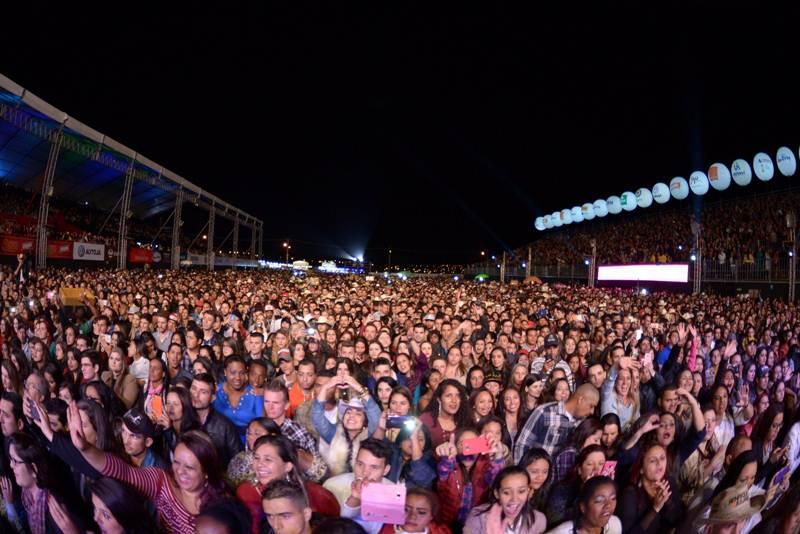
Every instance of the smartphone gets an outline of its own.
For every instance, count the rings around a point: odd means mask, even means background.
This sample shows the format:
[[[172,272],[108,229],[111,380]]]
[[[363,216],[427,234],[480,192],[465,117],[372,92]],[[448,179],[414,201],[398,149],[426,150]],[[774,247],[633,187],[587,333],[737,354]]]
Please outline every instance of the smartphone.
[[[163,414],[163,401],[161,396],[156,395],[152,398],[151,403],[151,409],[156,420],[160,419]]]
[[[30,400],[28,400],[29,406],[31,413],[31,417],[32,417],[34,421],[39,422],[40,420],[40,416],[35,404]]]
[[[791,465],[786,465],[777,472],[774,476],[770,485],[773,486],[777,486],[781,484],[785,478],[791,471]]]
[[[111,335],[109,334],[104,334],[103,336],[105,343],[110,344],[111,340]]]
[[[387,429],[398,428],[396,429],[404,428],[414,429],[416,425],[416,422],[412,416],[406,416],[392,415],[387,417],[386,426]]]
[[[616,468],[618,461],[606,461],[602,467],[600,475],[610,477],[608,478],[615,479],[615,474]]]
[[[345,384],[343,388],[342,385],[337,386],[339,389],[339,398],[341,401],[348,402],[350,398],[349,391],[349,386],[346,385]]]
[[[480,436],[475,438],[464,440],[462,444],[462,450],[464,455],[473,455],[487,453],[491,451],[491,448],[486,437],[487,436]]]

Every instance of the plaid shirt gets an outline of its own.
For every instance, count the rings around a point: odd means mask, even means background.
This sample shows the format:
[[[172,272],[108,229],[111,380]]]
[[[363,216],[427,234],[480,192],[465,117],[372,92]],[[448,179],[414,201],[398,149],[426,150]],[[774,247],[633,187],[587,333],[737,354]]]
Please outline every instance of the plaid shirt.
[[[578,450],[573,446],[568,446],[558,453],[554,460],[555,473],[554,474],[553,483],[557,483],[565,479],[568,475],[570,471],[575,465]]]
[[[520,431],[517,437],[514,450],[514,463],[518,464],[526,451],[531,448],[538,447],[543,448],[552,458],[567,442],[578,422],[574,417],[565,410],[564,402],[551,402],[538,407],[532,412],[524,426]]]
[[[313,455],[313,461],[311,466],[305,474],[311,480],[318,482],[324,477],[327,467],[318,449],[317,441],[312,437],[310,433],[297,423],[287,417],[281,425],[281,433],[286,437],[299,449],[304,450]]]

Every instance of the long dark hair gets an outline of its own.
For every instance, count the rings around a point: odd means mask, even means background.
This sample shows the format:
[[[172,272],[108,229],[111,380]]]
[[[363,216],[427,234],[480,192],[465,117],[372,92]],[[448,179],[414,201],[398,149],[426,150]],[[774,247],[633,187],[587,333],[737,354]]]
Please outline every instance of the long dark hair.
[[[613,479],[600,475],[601,476],[596,476],[586,481],[580,491],[578,499],[578,512],[574,524],[574,531],[576,532],[582,527],[583,519],[583,512],[581,509],[582,506],[588,506],[598,489],[604,486],[610,486],[614,487],[616,492],[616,485]]]
[[[226,487],[222,475],[222,468],[216,448],[208,435],[202,431],[192,430],[181,434],[177,445],[183,444],[193,453],[207,478],[208,482],[201,496],[201,510],[206,506],[223,497],[226,493]],[[170,475],[174,476],[170,466]]]
[[[189,431],[201,429],[201,425],[198,414],[192,405],[189,392],[185,388],[179,387],[170,387],[167,397],[169,393],[175,393],[178,397],[182,406],[182,416],[180,422],[180,433],[182,434]]]
[[[547,477],[541,488],[530,499],[535,509],[542,510],[545,508],[549,495],[554,473],[553,464],[551,457],[543,448],[535,447],[527,450],[521,459],[518,465],[527,471],[527,467],[536,461],[543,460],[548,463],[548,472]]]
[[[95,480],[90,480],[87,485],[92,494],[104,503],[116,520],[125,530],[125,534],[147,534],[158,531],[155,523],[143,505],[143,502],[138,493],[129,486],[112,478],[102,477]]]
[[[101,406],[93,400],[87,399],[82,399],[77,401],[77,406],[79,410],[85,412],[95,430],[97,437],[96,447],[101,450],[106,452],[111,451],[114,443],[112,436],[111,427],[107,415]]]
[[[460,404],[458,412],[454,415],[454,420],[456,428],[468,426],[472,425],[472,418],[471,409],[465,387],[458,381],[454,379],[444,379],[438,386],[430,403],[426,411],[431,413],[434,420],[440,415],[440,400],[447,387],[453,387],[458,391],[460,399]]]
[[[16,432],[9,437],[9,449],[13,445],[20,459],[34,475],[37,486],[42,489],[53,489],[55,482],[51,474],[50,467],[51,463],[47,452],[30,436],[21,432]]]
[[[302,488],[304,484],[300,470],[295,446],[287,437],[280,435],[265,435],[257,439],[253,448],[253,452],[257,451],[259,447],[266,445],[273,446],[284,463],[292,463],[293,468],[289,476],[290,480]]]
[[[758,464],[758,454],[752,450],[751,450],[740,453],[733,461],[730,466],[726,471],[724,476],[712,494],[712,499],[727,489],[736,485],[741,472],[746,465],[752,463]]]
[[[509,466],[501,470],[495,478],[490,489],[484,494],[484,504],[476,510],[478,515],[487,513],[499,500],[495,494],[499,493],[503,481],[511,476],[519,475],[524,476],[529,486],[530,478],[527,472],[524,468],[517,466]],[[531,499],[527,499],[525,504],[520,512],[517,521],[522,521],[513,530],[523,532],[530,532],[535,522],[535,510]]]

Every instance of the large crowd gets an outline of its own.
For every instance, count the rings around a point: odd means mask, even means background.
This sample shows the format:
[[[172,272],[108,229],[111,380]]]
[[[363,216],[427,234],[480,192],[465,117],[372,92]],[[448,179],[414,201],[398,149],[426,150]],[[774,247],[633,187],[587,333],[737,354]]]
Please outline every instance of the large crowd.
[[[800,452],[798,307],[776,300],[667,293],[644,295],[631,291],[568,286],[459,282],[449,277],[400,280],[354,276],[297,277],[274,271],[130,271],[50,269],[32,273],[24,263],[0,270],[0,334],[2,386],[0,401],[0,532],[122,532],[431,533],[762,533],[797,534],[800,530]]]

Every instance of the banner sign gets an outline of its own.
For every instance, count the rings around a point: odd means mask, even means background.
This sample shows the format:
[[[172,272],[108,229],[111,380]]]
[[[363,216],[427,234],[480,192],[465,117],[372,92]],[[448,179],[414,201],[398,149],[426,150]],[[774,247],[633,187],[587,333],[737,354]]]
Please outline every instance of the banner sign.
[[[153,255],[152,250],[143,248],[131,247],[128,252],[128,262],[136,264],[149,264],[153,263]]]
[[[48,241],[47,253],[47,257],[51,259],[60,259],[69,260],[73,259],[73,242],[69,241]]]
[[[2,235],[0,238],[0,254],[5,255],[16,255],[22,253],[28,253],[33,254],[35,251],[35,237],[28,237],[9,235]]]
[[[105,261],[105,245],[101,244],[75,242],[73,245],[73,251],[72,258],[76,260],[89,261]]]

